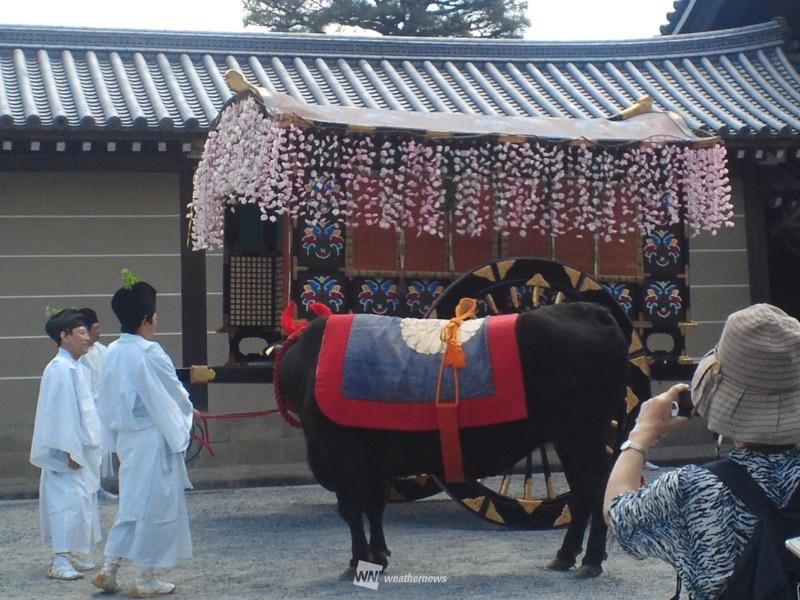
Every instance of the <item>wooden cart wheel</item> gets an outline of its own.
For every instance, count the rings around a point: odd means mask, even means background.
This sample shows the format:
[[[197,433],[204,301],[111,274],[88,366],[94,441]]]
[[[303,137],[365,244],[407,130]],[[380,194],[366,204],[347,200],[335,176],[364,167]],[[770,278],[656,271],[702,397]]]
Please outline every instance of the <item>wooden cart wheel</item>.
[[[442,487],[436,479],[429,475],[418,475],[418,476],[403,478],[397,478],[392,480],[389,485],[388,498],[388,502],[411,502],[432,496],[443,491]]]
[[[640,402],[650,396],[649,364],[640,338],[624,311],[601,285],[585,274],[560,263],[538,258],[509,258],[485,263],[454,281],[434,303],[426,316],[430,318],[451,318],[459,299],[466,297],[476,298],[479,304],[478,317],[501,314],[519,313],[562,302],[579,301],[596,302],[607,307],[631,341],[629,349],[630,371],[626,398],[628,419],[622,424],[612,423],[608,452],[615,452],[632,427]],[[491,522],[524,529],[546,529],[567,525],[571,519],[567,503],[569,492],[565,482],[563,493],[558,493],[554,488],[549,459],[556,453],[544,444],[512,469],[495,477],[455,485],[440,483],[447,493],[469,510]]]

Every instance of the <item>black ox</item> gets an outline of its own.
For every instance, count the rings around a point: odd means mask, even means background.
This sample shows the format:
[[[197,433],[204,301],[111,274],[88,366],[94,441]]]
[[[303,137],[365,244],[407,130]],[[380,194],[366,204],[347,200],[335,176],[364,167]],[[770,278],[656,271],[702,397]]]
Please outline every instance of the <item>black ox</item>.
[[[561,461],[571,492],[569,503],[572,519],[550,569],[570,570],[581,551],[585,530],[591,519],[588,543],[577,576],[596,576],[602,572],[607,529],[602,516],[602,499],[610,468],[610,458],[606,450],[610,420],[624,417],[628,343],[608,310],[596,304],[577,302],[557,304],[521,314],[515,327],[524,379],[528,418],[511,423],[460,430],[465,477],[470,479],[496,474],[516,463],[540,444],[552,442]],[[321,413],[314,394],[317,363],[327,318],[317,318],[310,323],[295,343],[286,349],[279,366],[279,391],[300,418],[306,441],[309,466],[320,484],[337,494],[338,512],[349,526],[352,540],[352,557],[345,575],[352,573],[360,559],[387,566],[389,555],[382,524],[388,483],[392,478],[427,473],[444,479],[438,432],[403,432],[344,427],[334,423]],[[363,514],[369,520],[370,538],[365,537]]]

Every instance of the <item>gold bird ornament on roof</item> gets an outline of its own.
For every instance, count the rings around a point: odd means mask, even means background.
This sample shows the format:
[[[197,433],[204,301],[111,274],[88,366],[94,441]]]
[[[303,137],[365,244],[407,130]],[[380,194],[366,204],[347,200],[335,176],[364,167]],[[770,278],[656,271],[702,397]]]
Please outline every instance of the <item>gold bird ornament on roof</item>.
[[[247,81],[241,72],[234,69],[230,69],[225,72],[225,80],[230,90],[237,93],[250,90],[260,95],[260,89],[255,85]]]

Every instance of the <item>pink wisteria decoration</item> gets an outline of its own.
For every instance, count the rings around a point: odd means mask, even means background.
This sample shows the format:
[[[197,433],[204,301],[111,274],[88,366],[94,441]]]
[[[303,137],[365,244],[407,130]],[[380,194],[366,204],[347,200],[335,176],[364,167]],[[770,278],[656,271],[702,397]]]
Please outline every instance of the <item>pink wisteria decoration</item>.
[[[221,248],[225,209],[249,202],[258,205],[263,220],[273,221],[282,216],[316,222],[339,222],[351,226],[361,224],[443,237],[450,226],[458,235],[479,236],[490,228],[503,234],[529,234],[560,235],[571,231],[608,242],[634,232],[649,233],[665,223],[678,223],[682,213],[692,232],[711,231],[734,225],[725,146],[699,147],[645,144],[622,146],[554,143],[541,140],[505,141],[487,137],[430,139],[400,133],[368,135],[321,128],[305,128],[268,118],[253,97],[228,105],[207,140],[204,154],[196,172],[193,199],[190,208],[194,249]]]

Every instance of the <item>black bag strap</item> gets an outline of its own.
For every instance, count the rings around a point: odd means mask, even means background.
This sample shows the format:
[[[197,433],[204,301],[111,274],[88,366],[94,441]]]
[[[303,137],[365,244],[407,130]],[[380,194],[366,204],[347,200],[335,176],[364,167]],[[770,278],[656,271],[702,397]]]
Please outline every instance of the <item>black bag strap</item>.
[[[676,574],[676,589],[675,594],[669,599],[672,600],[679,600],[680,598],[681,593],[682,589],[682,583],[680,579],[680,576]]]
[[[744,467],[727,458],[703,465],[706,469],[713,473],[737,496],[744,502],[749,511],[756,515],[760,521],[769,521],[772,517],[771,513],[776,508],[774,504],[752,478]],[[682,589],[682,583],[678,574],[676,580],[676,592],[670,600],[679,600]]]
[[[703,466],[713,473],[730,489],[733,494],[741,499],[749,511],[755,515],[763,522],[772,522],[778,508],[772,500],[768,497],[764,491],[752,478],[745,467],[729,459],[722,459]]]

